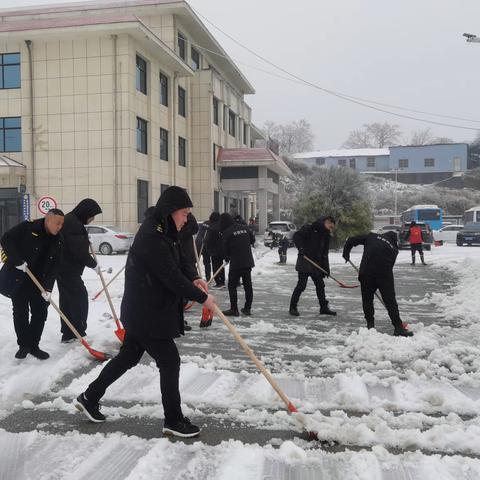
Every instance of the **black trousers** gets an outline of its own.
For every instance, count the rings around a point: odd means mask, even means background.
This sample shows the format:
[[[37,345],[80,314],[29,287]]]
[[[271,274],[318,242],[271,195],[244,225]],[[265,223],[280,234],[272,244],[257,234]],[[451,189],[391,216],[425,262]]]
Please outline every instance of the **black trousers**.
[[[412,263],[415,263],[415,252],[418,251],[421,259],[422,259],[423,262],[423,247],[421,243],[417,244],[411,244],[411,251],[412,259]]]
[[[252,304],[253,300],[253,290],[251,276],[251,268],[246,269],[230,270],[228,278],[228,287],[230,299],[230,303],[231,309],[238,309],[238,305],[237,286],[240,279],[242,279],[242,281],[245,293],[245,302],[244,307],[247,309],[251,309]]]
[[[213,274],[214,273],[215,273],[222,264],[223,262],[223,258],[221,257],[214,256],[210,258],[212,259]],[[225,285],[225,271],[223,268],[218,274],[215,280],[216,285]]]
[[[39,290],[30,280],[26,279],[22,285],[18,289],[12,299],[14,327],[17,338],[17,344],[22,347],[29,347],[31,348],[38,347],[43,331],[45,322],[47,318],[48,303],[43,299]],[[29,313],[31,313],[31,317],[29,321]]]
[[[80,334],[82,336],[86,335],[88,312],[88,292],[80,275],[62,275],[57,278],[57,282],[59,293],[59,307]],[[63,339],[76,338],[68,327],[61,319],[61,331]]]
[[[91,383],[84,394],[90,402],[97,403],[103,396],[109,386],[122,376],[125,372],[138,364],[145,351],[154,359],[159,370],[160,376],[160,386],[165,419],[166,423],[175,423],[183,418],[179,388],[180,358],[174,339],[139,338],[131,334],[127,333],[119,352],[103,369],[97,379]]]
[[[374,322],[374,296],[376,291],[379,290],[389,316],[394,327],[398,328],[402,326],[402,322],[400,316],[395,291],[393,275],[390,277],[377,277],[377,278],[362,276],[360,278],[363,310],[367,325],[373,326]]]
[[[321,308],[325,308],[329,305],[325,295],[325,286],[322,275],[311,275],[310,273],[298,272],[298,281],[291,298],[291,307],[297,307],[300,297],[306,287],[309,277],[311,277],[315,285],[317,297]]]
[[[211,265],[212,258],[207,254],[204,252],[203,251],[202,256],[205,273],[205,277],[207,281],[210,279],[212,270]]]

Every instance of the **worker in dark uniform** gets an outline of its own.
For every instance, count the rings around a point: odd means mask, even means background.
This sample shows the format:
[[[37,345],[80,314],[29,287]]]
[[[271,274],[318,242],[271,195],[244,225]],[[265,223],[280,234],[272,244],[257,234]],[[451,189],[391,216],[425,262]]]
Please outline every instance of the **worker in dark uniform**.
[[[195,300],[211,310],[215,309],[214,298],[206,293],[207,287],[205,280],[193,276],[190,269],[185,269],[185,262],[178,242],[178,233],[186,223],[192,203],[184,188],[173,186],[166,189],[160,197],[155,208],[155,213],[145,219],[136,235],[128,254],[125,273],[125,288],[121,308],[121,316],[126,332],[119,354],[106,365],[100,374],[78,398],[75,404],[92,422],[104,422],[106,417],[99,411],[99,402],[108,387],[118,379],[129,369],[137,365],[145,351],[155,360],[160,374],[160,385],[164,416],[164,433],[185,437],[195,437],[201,430],[182,414],[179,386],[180,358],[174,339],[184,334],[183,299]]]
[[[296,269],[298,273],[298,281],[291,298],[289,313],[293,316],[300,316],[297,308],[300,297],[306,287],[309,277],[311,277],[315,285],[317,296],[320,306],[320,315],[336,315],[336,312],[329,309],[329,302],[326,300],[325,291],[324,277],[329,275],[330,271],[329,264],[329,247],[331,235],[335,226],[335,220],[330,216],[322,216],[315,222],[305,225],[293,235],[293,240],[298,250],[298,256],[296,264]],[[305,259],[304,256],[306,256],[319,265],[326,273],[324,273]]]
[[[231,215],[227,213],[223,213],[220,217],[220,229],[222,233],[223,239],[225,261],[230,263],[228,279],[228,287],[230,299],[230,309],[223,312],[227,316],[239,316],[238,305],[237,286],[241,278],[245,293],[245,303],[241,311],[244,315],[251,315],[251,308],[253,300],[253,291],[251,275],[252,268],[254,267],[254,261],[251,247],[255,244],[255,237],[253,233],[246,224],[240,224],[234,221]]]
[[[51,209],[44,218],[32,221],[25,221],[17,225],[5,233],[1,239],[3,268],[2,266],[0,292],[12,298],[14,325],[19,348],[14,357],[20,359],[25,359],[28,353],[41,360],[49,359],[49,354],[38,347],[44,329],[51,292],[58,273],[63,245],[63,237],[60,232],[64,222],[64,213],[58,209]],[[30,270],[40,283],[46,292],[42,294],[26,273],[26,267]],[[31,316],[29,322],[29,307]]]
[[[96,201],[91,199],[84,199],[69,213],[65,217],[65,221],[62,234],[65,240],[65,249],[58,279],[59,307],[82,337],[86,335],[88,312],[88,293],[83,281],[82,276],[85,267],[93,268],[99,274],[100,267],[90,254],[90,242],[85,226],[93,221],[95,216],[101,214],[102,210]],[[62,343],[74,342],[75,336],[61,319]]]
[[[278,246],[279,262],[281,264],[286,264],[287,260],[287,251],[290,245],[290,242],[286,236],[287,235],[281,235],[280,233],[281,237],[278,242]]]
[[[361,289],[363,309],[368,329],[374,328],[374,293],[379,290],[394,328],[394,336],[413,336],[413,333],[405,329],[401,320],[395,293],[393,270],[398,253],[397,238],[397,233],[392,230],[383,234],[371,233],[348,238],[344,246],[343,257],[346,261],[350,261],[350,251],[354,246],[363,245],[364,249],[358,277],[361,285]]]
[[[212,267],[212,275],[216,272],[223,263],[224,255],[224,249],[222,233],[220,229],[220,212],[212,212],[209,218],[209,226],[205,236],[205,246],[211,259]],[[225,272],[223,268],[214,279],[215,283],[214,288],[225,288]]]

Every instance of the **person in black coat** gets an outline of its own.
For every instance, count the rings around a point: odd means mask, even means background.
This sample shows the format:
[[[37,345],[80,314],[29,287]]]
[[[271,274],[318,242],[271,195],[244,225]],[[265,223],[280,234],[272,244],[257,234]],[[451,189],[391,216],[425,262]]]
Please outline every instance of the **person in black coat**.
[[[2,259],[4,263],[1,274],[3,288],[3,282],[15,281],[7,291],[2,288],[0,292],[12,298],[14,326],[19,349],[14,356],[19,359],[25,359],[28,353],[42,360],[49,358],[49,354],[38,347],[44,329],[51,292],[58,273],[63,245],[63,236],[60,232],[64,222],[64,213],[58,209],[51,209],[44,218],[32,221],[25,221],[17,225],[5,233],[1,239],[2,249]],[[47,292],[43,294],[25,273],[27,267],[42,285]],[[29,323],[29,307],[32,315]]]
[[[106,365],[96,380],[77,398],[76,405],[92,421],[101,422],[106,420],[99,410],[98,403],[108,387],[128,370],[138,364],[145,351],[155,360],[160,373],[160,386],[165,419],[163,433],[192,438],[201,431],[182,414],[179,386],[180,358],[174,339],[184,334],[183,299],[193,300],[213,310],[215,306],[214,298],[206,293],[207,283],[185,267],[185,260],[178,241],[178,233],[186,222],[192,203],[186,191],[173,185],[164,191],[157,202],[154,215],[145,219],[136,235],[128,254],[125,273],[125,288],[121,308],[121,317],[126,333],[120,353]]]
[[[278,242],[279,263],[282,264],[286,264],[287,260],[287,251],[290,245],[290,241],[288,239],[286,235],[284,235],[280,234],[281,237]]]
[[[251,309],[253,298],[253,290],[251,276],[251,271],[255,264],[251,248],[255,242],[255,237],[250,229],[245,225],[236,223],[229,213],[223,213],[220,217],[220,228],[223,238],[225,261],[229,262],[230,266],[228,280],[228,287],[230,299],[230,309],[223,312],[227,316],[239,316],[238,306],[237,287],[240,279],[242,279],[245,295],[245,304],[241,311],[244,315],[251,315]]]
[[[202,261],[204,266],[205,277],[208,281],[211,275],[211,258],[208,251],[206,247],[206,234],[208,230],[210,223],[209,219],[201,224],[198,228],[198,232],[195,238],[195,243],[197,250],[198,255],[202,257]]]
[[[293,240],[298,250],[298,256],[296,264],[296,270],[298,273],[298,281],[291,298],[289,313],[293,316],[300,316],[297,308],[300,297],[306,286],[310,276],[315,284],[317,296],[320,306],[320,314],[331,315],[337,314],[329,308],[325,293],[324,277],[329,275],[330,272],[328,254],[331,235],[335,226],[335,220],[330,216],[322,216],[315,222],[305,225],[293,235]],[[303,256],[307,256],[325,270],[326,274],[306,260]]]
[[[350,251],[354,246],[363,245],[364,249],[358,276],[361,285],[361,289],[363,309],[368,329],[374,328],[374,293],[379,290],[394,328],[394,336],[410,336],[414,334],[404,328],[400,316],[395,293],[393,270],[398,253],[397,233],[392,230],[383,234],[371,233],[348,238],[344,246],[343,257],[347,263],[350,259]]]
[[[220,229],[220,212],[212,212],[209,218],[209,226],[205,238],[205,247],[211,260],[213,274],[217,271],[223,263],[224,255],[223,239],[221,230]],[[215,278],[215,283],[214,288],[225,288],[225,273],[223,268]]]
[[[71,212],[66,215],[63,230],[63,234],[65,241],[65,248],[58,278],[59,302],[59,307],[82,337],[86,335],[88,312],[88,293],[81,276],[86,266],[95,270],[99,273],[100,268],[90,253],[90,242],[85,226],[93,221],[95,216],[103,212],[95,200],[87,198],[81,201]],[[68,343],[74,341],[76,337],[61,319],[62,343]]]

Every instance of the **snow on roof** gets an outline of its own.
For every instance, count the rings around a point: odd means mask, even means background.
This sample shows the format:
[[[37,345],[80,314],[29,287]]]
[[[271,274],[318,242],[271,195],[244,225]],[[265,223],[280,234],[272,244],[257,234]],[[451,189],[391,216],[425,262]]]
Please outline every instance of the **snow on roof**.
[[[389,155],[390,153],[389,148],[362,148],[360,149],[348,149],[328,150],[308,152],[299,153],[293,155],[294,159],[317,158],[340,157],[349,157],[372,156],[376,156]]]

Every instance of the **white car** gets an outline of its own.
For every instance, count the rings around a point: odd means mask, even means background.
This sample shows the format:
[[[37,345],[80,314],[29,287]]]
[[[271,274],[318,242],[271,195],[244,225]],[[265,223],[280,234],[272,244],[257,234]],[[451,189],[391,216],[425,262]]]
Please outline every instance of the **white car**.
[[[457,236],[457,232],[463,229],[464,225],[448,225],[443,227],[439,230],[433,232],[434,240],[437,241],[442,241],[446,243],[455,243]]]
[[[290,242],[290,245],[293,246],[293,235],[297,230],[296,226],[292,223],[287,221],[273,221],[270,222],[264,235],[264,245],[269,246],[273,243],[273,239],[275,234],[281,234],[287,237]],[[272,231],[273,235],[270,233]]]
[[[103,255],[109,255],[115,252],[120,253],[124,253],[128,251],[133,241],[134,235],[128,232],[125,232],[118,228],[113,226],[93,225],[86,225],[85,227],[88,233],[90,241],[93,247],[94,251],[98,252]]]

